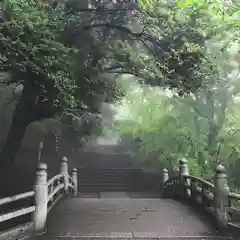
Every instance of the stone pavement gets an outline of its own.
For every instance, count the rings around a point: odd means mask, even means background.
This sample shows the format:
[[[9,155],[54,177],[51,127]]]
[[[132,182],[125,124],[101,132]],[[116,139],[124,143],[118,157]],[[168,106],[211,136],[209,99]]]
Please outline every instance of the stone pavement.
[[[150,198],[146,198],[130,197],[126,194],[122,193],[101,193],[99,197],[87,196],[83,197],[69,198],[60,202],[58,206],[51,212],[48,220],[47,231],[47,235],[36,239],[47,240],[62,239],[60,240],[75,239],[106,239],[113,238],[130,239],[174,239],[183,240],[224,239],[216,235],[216,231],[208,223],[207,219],[199,214],[189,207],[170,199]]]

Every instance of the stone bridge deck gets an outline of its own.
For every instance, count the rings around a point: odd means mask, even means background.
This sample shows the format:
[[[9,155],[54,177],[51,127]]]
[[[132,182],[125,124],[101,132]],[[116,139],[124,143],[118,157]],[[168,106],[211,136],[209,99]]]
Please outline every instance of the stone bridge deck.
[[[139,239],[176,239],[181,240],[189,239],[193,240],[214,239],[224,239],[217,235],[212,226],[210,226],[206,218],[195,212],[192,208],[170,199],[150,198],[141,198],[123,193],[103,193],[99,197],[87,196],[83,197],[79,196],[75,198],[68,198],[59,203],[51,212],[48,220],[47,235],[33,239],[50,240],[57,239],[61,240],[98,238],[103,239],[115,238],[128,239],[132,238]]]

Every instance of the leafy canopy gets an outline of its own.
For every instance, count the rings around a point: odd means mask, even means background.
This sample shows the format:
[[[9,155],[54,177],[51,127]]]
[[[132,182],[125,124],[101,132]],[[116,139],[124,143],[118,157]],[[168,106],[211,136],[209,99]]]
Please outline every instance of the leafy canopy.
[[[178,1],[177,5],[179,11],[173,13],[186,19],[190,19],[195,16],[195,23],[199,32],[203,35],[208,37],[204,41],[204,46],[203,57],[201,63],[193,73],[193,81],[200,77],[203,83],[201,90],[196,91],[184,97],[180,98],[171,92],[171,97],[167,96],[159,90],[147,89],[130,93],[122,104],[128,107],[130,120],[120,123],[119,131],[124,135],[129,135],[134,139],[142,139],[138,144],[139,147],[136,152],[139,158],[149,164],[149,161],[154,162],[161,162],[160,167],[167,166],[173,167],[177,160],[182,157],[187,157],[191,164],[191,169],[201,174],[205,171],[211,171],[216,165],[219,160],[230,166],[240,155],[239,147],[238,104],[235,99],[239,94],[239,68],[240,64],[239,59],[240,46],[239,11],[238,3],[233,3],[227,6],[224,1]],[[147,11],[151,10],[152,3],[144,7]]]
[[[27,81],[31,82],[34,86],[40,98],[39,101],[50,101],[55,107],[73,107],[76,103],[76,99],[74,99],[74,93],[76,86],[73,76],[73,65],[74,57],[77,51],[64,45],[61,41],[61,37],[65,26],[65,21],[62,9],[52,9],[41,2],[33,0],[27,1],[3,0],[0,4],[1,11],[0,36],[0,71],[11,72],[13,77],[9,83],[23,83]]]

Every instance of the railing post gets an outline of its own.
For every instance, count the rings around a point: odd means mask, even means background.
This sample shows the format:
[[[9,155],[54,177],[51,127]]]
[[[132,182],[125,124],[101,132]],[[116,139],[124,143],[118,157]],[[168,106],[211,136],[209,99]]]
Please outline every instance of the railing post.
[[[174,176],[179,176],[179,167],[175,167],[173,168]]]
[[[188,163],[187,159],[184,158],[180,160],[179,163],[180,164],[179,169],[179,173],[180,177],[185,176],[183,175],[187,175],[189,174]]]
[[[223,165],[219,164],[216,169],[215,171],[214,184],[214,210],[216,219],[218,223],[221,228],[225,228],[227,226],[228,222],[228,201],[229,189],[226,171],[225,167]]]
[[[47,216],[47,207],[48,195],[47,176],[47,165],[43,163],[40,163],[37,170],[36,174],[35,193],[35,201],[36,209],[33,215],[34,227],[35,231],[38,232],[43,232],[45,229],[46,220]]]
[[[184,175],[185,176],[189,175],[189,172],[188,163],[187,159],[183,158],[179,161],[180,166],[179,167],[180,187],[179,185],[180,189],[180,193],[183,197],[187,194],[190,194],[190,190],[188,189],[186,190],[185,186],[186,182],[188,184],[190,184],[190,181],[188,180],[185,181]]]
[[[68,161],[67,157],[64,156],[61,160],[60,169],[60,174],[61,172],[64,176],[64,191],[66,195],[68,192],[68,186],[69,182],[67,181],[69,181],[68,176],[68,165],[67,161]]]
[[[169,177],[168,171],[165,167],[162,171],[162,195],[165,196],[168,194],[164,191],[167,189],[164,188],[165,186],[166,181],[170,178]]]
[[[78,184],[77,169],[75,168],[73,168],[72,173],[72,178],[75,189],[74,195],[75,197],[78,192]]]
[[[50,187],[50,192],[53,192],[54,188],[53,182]],[[53,199],[53,198],[51,198],[50,200],[52,203]]]
[[[61,184],[60,178],[57,182],[57,186],[60,186]],[[57,194],[57,196],[61,195],[61,191],[60,190]]]

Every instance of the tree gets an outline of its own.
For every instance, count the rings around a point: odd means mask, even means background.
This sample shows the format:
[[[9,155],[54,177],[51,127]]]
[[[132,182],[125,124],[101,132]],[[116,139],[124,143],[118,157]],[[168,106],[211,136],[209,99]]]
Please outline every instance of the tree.
[[[107,92],[111,92],[111,87],[107,82],[101,87],[102,81],[96,82],[89,80],[90,75],[77,77],[76,69],[78,64],[77,59],[79,56],[79,48],[64,43],[64,36],[66,24],[66,16],[63,5],[54,8],[39,1],[34,0],[28,1],[20,1],[10,0],[0,2],[1,11],[0,34],[0,70],[6,72],[10,73],[11,78],[4,81],[8,84],[14,83],[23,85],[23,90],[13,116],[11,126],[6,140],[1,151],[1,164],[5,165],[13,163],[16,154],[19,148],[27,127],[30,123],[55,116],[64,113],[68,115],[72,115],[77,112],[81,115],[86,112],[91,112],[98,111],[98,105],[96,108],[95,103],[105,99],[101,96],[107,86]],[[113,81],[111,86],[115,87]]]
[[[70,6],[64,3],[50,5],[36,0],[25,1],[5,0],[0,3],[1,12],[0,57],[0,70],[11,73],[11,78],[7,83],[22,83],[24,87],[18,104],[15,110],[8,136],[1,152],[0,157],[3,164],[12,163],[18,150],[27,127],[31,122],[61,114],[63,111],[69,115],[99,112],[100,103],[107,100],[111,101],[118,96],[115,81],[105,73],[118,74],[129,73],[140,77],[150,84],[159,85],[177,89],[179,93],[190,92],[201,86],[202,80],[195,72],[202,63],[202,55],[204,51],[204,40],[210,36],[201,32],[203,24],[193,21],[196,16],[192,13],[188,18],[185,10],[183,17],[175,15],[177,8],[162,2],[153,2],[150,8],[138,8],[132,16],[132,20],[125,14],[115,14],[109,13],[100,7],[96,9],[83,9],[72,11]],[[143,26],[143,31],[139,32],[133,31]],[[90,11],[91,15],[83,13]],[[80,36],[84,36],[80,42]],[[121,47],[121,52],[117,51]]]
[[[64,22],[63,16],[60,11],[55,12],[49,8],[47,9],[41,2],[33,1],[1,1],[1,38],[0,45],[1,53],[0,60],[1,71],[11,72],[11,79],[6,83],[22,83],[24,88],[12,119],[12,123],[6,140],[1,152],[1,164],[12,163],[15,155],[19,148],[27,127],[31,122],[50,117],[61,109],[76,106],[76,101],[73,97],[73,93],[76,86],[73,79],[72,70],[73,59],[75,52],[71,49],[65,46],[59,41],[61,30],[64,26]]]
[[[202,88],[197,90],[187,96],[181,97],[172,92],[170,97],[160,95],[153,89],[145,89],[131,94],[123,104],[127,105],[130,109],[129,114],[130,114],[131,124],[120,123],[120,132],[132,135],[132,139],[141,138],[137,152],[139,157],[142,157],[146,163],[147,159],[151,161],[160,161],[162,166],[168,166],[173,167],[176,161],[181,157],[187,157],[190,161],[191,170],[198,171],[198,175],[202,173],[206,170],[213,170],[219,160],[229,166],[234,160],[239,158],[239,130],[236,121],[238,115],[237,111],[231,108],[236,104],[235,100],[239,93],[239,38],[240,34],[238,21],[236,21],[238,14],[237,4],[233,5],[226,9],[225,3],[220,1],[216,4],[203,1],[179,1],[177,5],[191,16],[192,11],[199,14],[197,19],[199,24],[198,31],[204,31],[204,35],[208,36],[205,42],[204,56],[200,66],[193,72],[193,79],[202,78]],[[204,24],[211,18],[212,20],[209,25]]]
[[[183,13],[184,17],[178,16],[180,12],[179,8],[171,4],[164,1],[151,1],[150,7],[139,10],[138,17],[140,31],[134,33],[130,25],[127,29],[118,28],[127,33],[132,40],[130,43],[128,39],[118,42],[112,51],[113,59],[117,59],[116,68],[110,66],[111,72],[124,72],[135,75],[146,83],[157,86],[162,86],[176,90],[181,94],[188,93],[194,91],[200,87],[202,82],[201,78],[197,78],[195,71],[200,67],[204,51],[204,43],[210,36],[202,34],[201,31],[203,26],[194,21],[196,17],[193,13],[188,17]],[[133,44],[132,43],[135,39],[139,40]]]
[[[102,50],[100,56],[103,55],[98,62],[99,68],[104,72],[120,74],[127,73],[138,77],[143,81],[149,84],[165,86],[176,90],[181,94],[194,91],[200,87],[202,82],[201,78],[198,78],[194,73],[201,63],[204,51],[204,41],[210,37],[212,33],[203,33],[204,24],[194,21],[197,15],[193,13],[188,16],[189,12],[171,4],[164,1],[151,1],[150,7],[135,6],[135,10],[131,14],[131,19],[124,17],[115,9],[115,14],[105,14],[109,17],[103,17],[104,8],[99,7],[100,11],[88,10],[101,17],[95,17],[91,16],[90,24],[85,25],[80,22],[77,26],[74,33],[75,36],[81,36],[86,30],[104,33],[105,39],[108,43]]]
[[[182,97],[172,94],[164,95],[164,92],[157,88],[141,88],[130,93],[122,104],[129,108],[129,118],[133,121],[120,123],[119,131],[123,134],[130,134],[133,140],[140,138],[139,148],[136,150],[138,160],[142,158],[145,165],[154,165],[150,162],[159,162],[161,168],[165,166],[173,168],[176,162],[180,158],[185,157],[189,158],[191,170],[196,174],[200,174],[213,171],[219,161],[230,167],[240,156],[239,146],[240,134],[238,121],[239,115],[239,103],[235,101],[239,93],[239,65],[236,55],[240,46],[238,40],[230,37],[231,41],[227,47],[226,44],[230,40],[223,35],[220,43],[216,43],[216,38],[207,43],[209,60],[198,73],[203,77],[205,83],[202,89],[187,96]],[[225,46],[224,52],[220,50]]]

